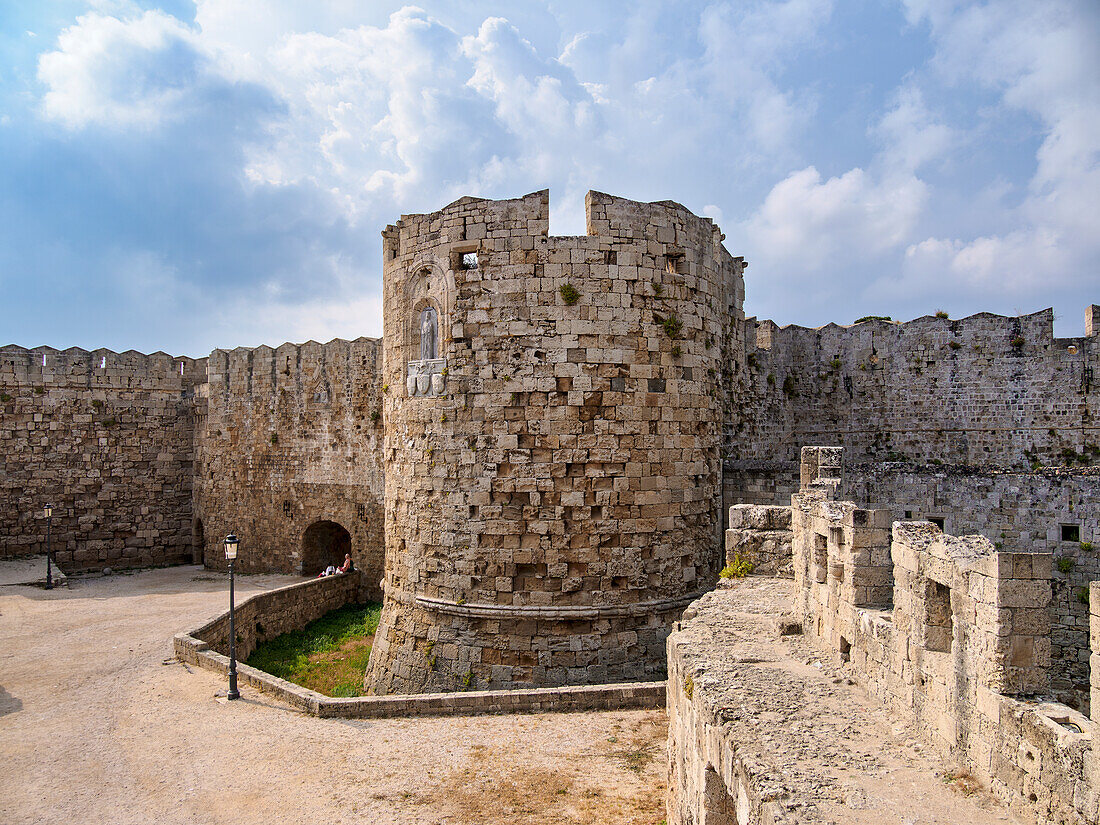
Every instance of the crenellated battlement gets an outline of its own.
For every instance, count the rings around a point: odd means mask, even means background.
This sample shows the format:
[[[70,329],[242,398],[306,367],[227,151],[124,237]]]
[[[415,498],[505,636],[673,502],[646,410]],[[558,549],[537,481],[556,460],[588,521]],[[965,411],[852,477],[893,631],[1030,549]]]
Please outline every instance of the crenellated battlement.
[[[353,340],[335,339],[323,344],[312,340],[301,343],[284,343],[276,347],[261,345],[253,348],[239,347],[231,350],[215,349],[210,353],[208,370],[209,392],[232,393],[239,396],[252,396],[256,401],[275,392],[322,394],[327,401],[340,390],[351,388],[334,387],[331,372],[335,368],[345,373],[351,370],[372,378],[378,371],[381,339],[362,337]]]
[[[979,348],[1013,357],[1048,355],[1055,358],[1081,356],[1080,349],[1096,335],[1088,324],[1083,337],[1056,338],[1053,333],[1054,312],[1049,308],[1025,315],[1007,316],[983,312],[957,319],[926,315],[905,322],[871,319],[849,325],[831,323],[818,327],[807,327],[795,324],[780,326],[769,320],[745,319],[747,351],[794,349],[844,352],[872,347],[892,347],[896,350],[915,349],[937,345],[951,349],[950,341],[969,346],[972,352]]]
[[[107,349],[84,350],[76,347],[60,350],[45,346],[29,349],[14,345],[0,347],[0,385],[16,387],[22,385],[41,387],[77,387],[111,389],[136,389],[170,391],[185,391],[206,380],[207,358],[194,359],[184,356],[172,356],[163,352],[145,354],[131,349],[120,353]]]

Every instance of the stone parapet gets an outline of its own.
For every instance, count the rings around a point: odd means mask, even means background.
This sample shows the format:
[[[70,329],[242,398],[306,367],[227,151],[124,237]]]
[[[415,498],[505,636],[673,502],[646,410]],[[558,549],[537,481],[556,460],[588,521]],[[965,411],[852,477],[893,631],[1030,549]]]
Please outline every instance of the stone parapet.
[[[776,506],[743,504],[733,506],[729,509],[728,528],[725,532],[725,560],[727,565],[733,565],[739,561],[748,561],[756,574],[781,574],[790,575],[792,556],[791,508],[787,506]]]
[[[364,584],[362,574],[357,572],[312,579],[253,595],[235,605],[236,653],[239,660],[246,660],[259,644],[294,630],[302,629],[309,623],[342,606],[361,602]],[[227,656],[229,649],[229,613],[226,611],[208,622],[176,637],[177,652],[209,649]]]
[[[634,683],[504,691],[473,691],[408,695],[335,698],[323,695],[239,662],[237,666],[239,683],[260,690],[314,716],[337,718],[376,718],[437,715],[467,715],[528,712],[561,712],[663,707],[665,692],[664,682]],[[362,583],[358,573],[313,579],[251,596],[235,607],[238,659],[247,659],[259,643],[300,628],[345,604],[355,602],[360,598]],[[229,616],[228,611],[194,629],[178,634],[172,642],[178,660],[228,675]]]
[[[917,731],[940,730],[940,724],[924,719],[907,729],[896,722],[914,722],[911,705],[907,715],[884,711],[878,701],[880,683],[860,658],[876,647],[870,634],[889,639],[894,634],[889,621],[869,610],[851,647],[852,662],[822,661],[813,638],[787,634],[787,623],[775,621],[792,601],[793,582],[753,576],[727,583],[690,606],[668,644],[669,773],[666,812],[669,825],[759,823],[914,822],[975,825],[1005,821],[1007,815],[982,790],[967,797],[948,787],[953,776],[967,776],[962,767],[946,773],[937,752],[921,757],[910,746]],[[988,692],[983,695],[981,734],[992,743],[982,770],[971,765],[972,773],[1027,821],[1067,823],[1097,822],[1077,808],[1088,809],[1084,767],[1090,760],[1091,721],[1062,705],[1023,701]]]

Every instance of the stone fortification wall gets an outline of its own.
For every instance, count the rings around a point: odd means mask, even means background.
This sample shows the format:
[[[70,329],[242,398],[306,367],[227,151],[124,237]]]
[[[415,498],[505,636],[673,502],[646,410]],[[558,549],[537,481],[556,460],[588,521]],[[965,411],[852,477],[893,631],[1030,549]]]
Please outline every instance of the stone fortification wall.
[[[790,506],[752,505],[744,504],[730,507],[728,517],[728,527],[725,533],[725,561],[728,566],[746,562],[752,566],[752,572],[761,575],[790,575],[792,554],[791,511]]]
[[[46,523],[41,511],[46,502],[53,503],[52,544],[58,562],[67,572],[190,561],[193,550],[191,511],[193,446],[192,399],[195,385],[205,380],[206,360],[126,351],[7,347],[0,348],[0,557],[46,551]]]
[[[845,327],[832,324],[815,329],[747,319],[743,331],[747,358],[731,387],[731,410],[725,433],[727,503],[784,503],[797,488],[798,449],[805,444],[827,444],[846,447],[849,463],[906,459],[915,461],[1027,470],[1034,464],[1092,464],[1100,455],[1100,398],[1094,372],[1100,358],[1090,307],[1084,338],[1054,338],[1052,310],[1012,318],[983,313],[957,320],[927,316],[904,323],[870,321]]]
[[[241,542],[238,566],[245,571],[276,571],[314,575],[348,551],[378,598],[377,584],[382,577],[382,501],[385,493],[380,451],[383,429],[380,370],[380,342],[374,339],[362,339],[214,351],[209,358],[209,382],[200,388],[195,517],[205,539],[204,562],[213,568],[226,566],[220,542],[229,531],[237,534]]]
[[[1100,472],[1095,468],[1065,469],[1047,468],[1024,472],[995,471],[888,463],[845,468],[843,497],[889,505],[896,519],[941,519],[944,531],[953,534],[979,533],[989,538],[996,548],[1014,552],[1053,554],[1051,617],[1051,689],[1058,700],[1080,709],[1088,709],[1089,681],[1089,623],[1087,589],[1090,582],[1100,578],[1100,513],[1094,504],[1100,500]]]
[[[376,692],[411,692],[467,686],[514,687],[658,678],[664,671],[664,641],[671,621],[694,595],[712,585],[721,562],[719,427],[731,364],[742,357],[732,331],[742,324],[741,264],[723,249],[719,229],[674,203],[641,204],[591,192],[587,199],[588,236],[548,237],[548,193],[506,201],[462,199],[434,214],[407,216],[384,232],[386,547],[386,600],[367,683]]]
[[[951,537],[929,522],[893,522],[892,531],[882,529],[892,514],[887,510],[867,510],[831,499],[828,486],[812,485],[792,499],[795,581],[804,634],[820,649],[830,651],[858,683],[887,707],[893,717],[912,724],[939,753],[967,770],[1011,806],[1047,822],[1097,822],[1096,801],[1089,775],[1092,722],[1066,705],[1040,700],[1050,692],[1050,600],[1051,554],[1002,552],[983,536]]]

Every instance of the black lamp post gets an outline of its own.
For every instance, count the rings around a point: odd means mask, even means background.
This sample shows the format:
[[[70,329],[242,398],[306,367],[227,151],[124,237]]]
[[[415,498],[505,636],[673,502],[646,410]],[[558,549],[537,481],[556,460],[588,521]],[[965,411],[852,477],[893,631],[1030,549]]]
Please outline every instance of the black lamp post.
[[[234,564],[237,554],[239,541],[235,534],[229,534],[224,541],[225,554],[228,561],[230,580],[230,643],[229,689],[227,695],[227,700],[235,700],[241,698],[237,685],[237,676],[235,650],[235,619],[234,596]]]
[[[53,509],[51,504],[46,504],[44,508],[44,513],[47,524],[47,569],[45,587],[48,590],[53,588],[51,564],[51,531],[52,511]]]

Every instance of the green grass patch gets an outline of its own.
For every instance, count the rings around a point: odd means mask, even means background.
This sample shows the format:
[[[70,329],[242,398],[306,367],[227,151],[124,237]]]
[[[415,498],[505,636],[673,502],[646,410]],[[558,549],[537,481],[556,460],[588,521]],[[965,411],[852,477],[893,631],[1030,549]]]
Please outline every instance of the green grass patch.
[[[246,664],[331,697],[352,697],[362,695],[364,678],[374,634],[378,627],[382,606],[378,602],[359,605],[347,605],[331,612],[307,625],[304,629],[288,633],[260,644],[248,659]]]

